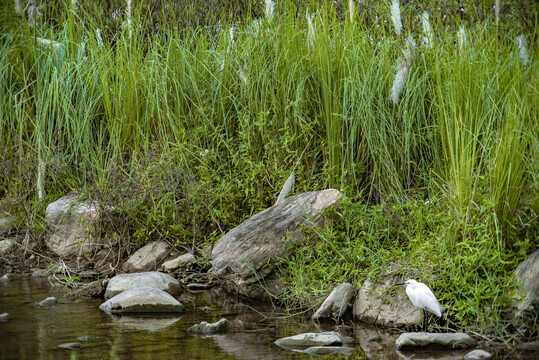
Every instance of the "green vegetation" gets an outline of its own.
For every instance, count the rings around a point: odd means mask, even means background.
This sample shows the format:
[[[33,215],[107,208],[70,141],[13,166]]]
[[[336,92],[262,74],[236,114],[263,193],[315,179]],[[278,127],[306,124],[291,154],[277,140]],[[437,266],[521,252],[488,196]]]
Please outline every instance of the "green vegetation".
[[[369,276],[377,276],[390,262],[403,265],[399,272],[430,281],[460,327],[471,325],[486,332],[503,334],[503,311],[509,300],[504,292],[515,266],[539,246],[539,159],[537,5],[505,1],[498,18],[489,1],[449,1],[401,2],[403,31],[396,35],[387,1],[357,1],[351,17],[347,2],[279,1],[271,19],[257,1],[167,2],[133,2],[129,11],[125,2],[49,2],[39,9],[42,15],[33,21],[28,6],[19,16],[12,2],[2,2],[0,25],[0,207],[19,217],[21,232],[30,229],[35,242],[45,227],[44,206],[73,190],[101,203],[106,215],[97,230],[128,247],[159,238],[194,247],[213,241],[251,215],[273,204],[293,168],[296,175],[295,193],[332,187],[344,190],[347,200],[331,227],[310,233],[309,246],[298,248],[283,267],[283,276],[291,288],[285,300],[302,305],[322,296],[337,282],[345,280],[360,284]],[[425,10],[430,14],[427,27],[421,17]]]

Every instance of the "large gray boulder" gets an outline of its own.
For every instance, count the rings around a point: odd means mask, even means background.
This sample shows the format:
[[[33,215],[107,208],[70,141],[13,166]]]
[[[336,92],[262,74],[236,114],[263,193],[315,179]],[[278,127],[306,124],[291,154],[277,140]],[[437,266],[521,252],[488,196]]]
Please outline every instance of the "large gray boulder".
[[[514,279],[517,284],[516,290],[517,294],[514,304],[515,311],[514,324],[518,327],[523,326],[532,329],[534,325],[537,326],[537,320],[539,317],[539,248],[517,267],[514,274]]]
[[[182,288],[179,282],[171,276],[160,272],[144,272],[140,273],[122,274],[114,277],[109,280],[105,293],[105,299],[108,299],[117,295],[127,290],[139,287],[150,287],[161,290],[176,296],[181,294]]]
[[[98,206],[90,202],[79,202],[79,194],[71,193],[48,205],[46,209],[46,219],[50,222],[53,227],[52,235],[45,240],[49,249],[58,255],[63,256],[71,256],[76,255],[81,256],[93,252],[102,246],[98,238],[92,235],[91,230],[91,225],[98,219],[99,213]]]
[[[351,301],[354,296],[354,290],[353,286],[349,283],[342,283],[333,290],[331,294],[327,297],[323,303],[313,316],[312,319],[314,320],[325,319],[332,317],[338,318],[342,318],[345,313],[349,307]]]
[[[422,319],[419,310],[414,307],[409,301],[405,294],[399,289],[394,287],[396,280],[389,278],[382,282],[374,282],[369,279],[366,280],[357,294],[354,306],[354,315],[356,320],[363,322],[390,327],[401,327],[413,325],[421,323]]]
[[[310,224],[313,220],[320,226],[324,220],[319,216],[321,211],[338,204],[342,194],[337,190],[330,189],[321,191],[303,193],[289,198],[253,216],[224,235],[215,245],[212,252],[212,270],[220,280],[224,281],[232,292],[253,298],[269,298],[267,291],[277,292],[281,289],[280,282],[273,272],[279,257],[284,257],[290,245],[302,240],[301,226]]]
[[[467,349],[475,345],[475,341],[465,333],[429,333],[419,332],[417,333],[403,333],[396,341],[396,345],[397,349],[417,349],[421,348],[426,349]]]
[[[138,272],[143,271],[156,270],[161,261],[171,250],[169,245],[163,241],[155,241],[148,244],[141,248],[131,255],[127,261],[122,265],[122,270],[126,272]]]
[[[341,337],[337,332],[331,331],[332,332],[310,333],[305,333],[283,338],[276,340],[275,343],[279,346],[285,348],[307,347],[318,346],[328,346],[337,345],[339,346],[343,344],[343,341]]]
[[[105,312],[111,314],[147,313],[176,313],[185,311],[185,307],[177,300],[165,291],[149,287],[140,287],[127,290],[113,297],[100,305],[100,309]]]

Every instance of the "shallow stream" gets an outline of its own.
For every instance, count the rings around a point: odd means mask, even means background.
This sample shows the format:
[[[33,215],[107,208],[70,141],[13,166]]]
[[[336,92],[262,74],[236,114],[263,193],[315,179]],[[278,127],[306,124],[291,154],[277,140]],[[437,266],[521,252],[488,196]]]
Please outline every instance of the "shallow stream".
[[[119,316],[109,315],[99,310],[102,299],[77,298],[69,296],[62,286],[53,286],[44,278],[20,277],[8,282],[0,282],[0,313],[8,312],[11,318],[8,322],[0,322],[0,359],[232,359],[306,359],[314,356],[299,352],[283,349],[273,343],[276,339],[301,333],[336,330],[335,324],[317,325],[311,322],[308,317],[284,317],[282,311],[271,306],[257,304],[256,309],[227,294],[221,289],[184,293],[179,299],[187,308],[186,313],[175,316]],[[396,352],[394,344],[399,332],[359,325],[352,327],[338,327],[340,332],[354,339],[354,350],[351,356],[341,355],[319,356],[315,358],[394,359],[459,359],[468,351],[452,352],[443,351],[427,352]],[[236,333],[203,337],[187,334],[188,328],[203,321],[213,322],[217,321],[224,316],[235,324]],[[58,299],[57,305],[50,308],[40,308],[35,304],[51,295]],[[75,342],[85,345],[82,349],[72,350],[60,348],[60,344]],[[521,359],[515,354],[505,354],[498,352],[494,358]]]

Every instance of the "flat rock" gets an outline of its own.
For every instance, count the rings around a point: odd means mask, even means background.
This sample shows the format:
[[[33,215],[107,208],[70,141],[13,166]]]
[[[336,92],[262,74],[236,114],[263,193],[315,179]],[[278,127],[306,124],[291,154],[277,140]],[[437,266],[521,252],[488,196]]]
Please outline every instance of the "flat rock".
[[[282,284],[274,272],[279,258],[285,257],[290,246],[303,240],[302,226],[311,224],[313,218],[320,227],[324,220],[320,215],[323,210],[338,204],[342,195],[336,188],[327,190],[303,193],[289,198],[251,217],[224,235],[214,246],[212,252],[212,267],[211,271],[215,273],[218,279],[226,283],[230,291],[238,294],[257,299],[265,299],[269,297],[271,293],[281,292]]]
[[[230,321],[225,318],[221,318],[220,320],[214,323],[201,322],[201,323],[193,326],[188,329],[188,333],[194,334],[207,335],[228,333],[234,331],[234,325]]]
[[[171,260],[167,261],[162,264],[163,270],[168,271],[172,271],[181,267],[185,267],[190,265],[196,262],[196,259],[194,255],[190,253],[186,253],[186,254],[181,255]]]
[[[157,269],[160,262],[168,253],[170,251],[170,247],[165,241],[156,241],[148,244],[141,248],[131,255],[127,261],[122,265],[122,270],[126,272],[136,272],[153,270]]]
[[[366,280],[357,294],[354,306],[354,316],[356,320],[363,322],[390,327],[401,327],[413,325],[421,323],[422,319],[420,313],[409,301],[405,294],[394,287],[395,282],[391,277],[381,282],[374,282],[369,279]]]
[[[354,348],[349,347],[337,346],[313,346],[315,347],[310,347],[304,350],[304,352],[309,354],[312,355],[321,355],[342,354],[349,355],[353,353],[354,349]]]
[[[313,320],[324,319],[332,317],[339,318],[343,317],[346,311],[349,307],[351,301],[354,296],[354,290],[353,286],[349,283],[342,283],[335,288],[312,317]]]
[[[419,332],[417,333],[403,333],[396,341],[396,345],[397,349],[416,349],[420,348],[429,349],[466,349],[475,345],[475,341],[465,333],[429,333]]]
[[[5,312],[7,313],[4,313],[0,314],[0,322],[6,322],[11,318],[9,314],[9,313]]]
[[[491,359],[492,355],[488,352],[481,349],[477,349],[468,353],[464,356],[464,360],[480,360]]]
[[[9,251],[12,247],[13,249],[14,243],[10,240],[6,239],[0,241],[0,255],[2,255]]]
[[[321,346],[342,345],[343,342],[339,334],[336,332],[330,331],[332,332],[312,333],[305,333],[283,338],[276,340],[275,342],[278,346],[286,348],[304,347]]]
[[[179,282],[171,276],[160,272],[142,272],[140,273],[135,273],[118,275],[110,279],[106,288],[105,295],[105,299],[108,299],[119,294],[124,291],[139,287],[150,287],[161,290],[176,296],[181,294],[182,288]]]
[[[65,343],[58,346],[61,348],[71,350],[81,349],[85,346],[83,344],[75,342],[71,342],[69,343]]]
[[[111,298],[99,306],[103,312],[115,314],[134,313],[175,313],[182,312],[186,309],[181,303],[165,291],[149,287],[138,287],[123,292]]]
[[[56,305],[57,303],[57,299],[54,297],[49,297],[39,302],[39,306],[44,307],[51,307]]]

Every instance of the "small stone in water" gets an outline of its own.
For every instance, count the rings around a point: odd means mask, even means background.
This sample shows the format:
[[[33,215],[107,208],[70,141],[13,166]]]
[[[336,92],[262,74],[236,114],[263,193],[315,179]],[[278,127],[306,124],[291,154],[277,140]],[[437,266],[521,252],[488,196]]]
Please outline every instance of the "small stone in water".
[[[10,318],[10,316],[7,312],[5,313],[0,314],[0,322],[7,322]]]
[[[491,359],[492,355],[486,351],[480,349],[476,349],[468,353],[464,356],[464,360],[476,360]]]
[[[81,349],[85,346],[84,345],[76,342],[72,342],[70,343],[65,343],[58,346],[61,348],[73,350],[76,349]]]
[[[44,307],[51,307],[56,305],[57,301],[55,297],[50,297],[43,300],[39,303],[39,306]]]
[[[100,337],[89,335],[84,335],[86,336],[81,336],[77,337],[77,340],[82,341],[90,341],[98,339]]]
[[[202,311],[207,312],[213,311],[214,309],[208,306],[204,306],[206,307],[201,308]]]

